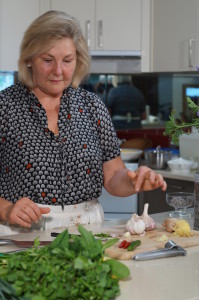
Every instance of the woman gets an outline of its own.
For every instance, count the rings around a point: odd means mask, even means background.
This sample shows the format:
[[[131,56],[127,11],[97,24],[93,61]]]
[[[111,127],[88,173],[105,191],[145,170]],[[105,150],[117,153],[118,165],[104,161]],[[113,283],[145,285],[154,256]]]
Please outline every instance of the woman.
[[[101,195],[102,185],[110,193],[117,196],[127,196],[140,191],[154,189],[160,187],[165,191],[166,184],[161,175],[157,174],[147,167],[141,167],[134,172],[127,170],[121,158],[115,131],[106,108],[98,96],[78,87],[84,78],[88,75],[90,60],[86,43],[79,26],[75,20],[62,12],[50,11],[36,19],[25,32],[20,49],[19,66],[19,82],[0,93],[0,124],[1,128],[0,157],[0,218],[2,222],[1,231],[17,232],[22,228],[32,228],[38,223],[45,228],[74,225],[80,223],[99,222],[103,221],[103,211],[97,199]]]

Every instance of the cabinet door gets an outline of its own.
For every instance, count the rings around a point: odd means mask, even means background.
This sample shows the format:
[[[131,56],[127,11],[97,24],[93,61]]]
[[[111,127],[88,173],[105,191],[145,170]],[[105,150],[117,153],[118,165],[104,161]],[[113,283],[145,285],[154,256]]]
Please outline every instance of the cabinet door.
[[[152,67],[153,71],[186,71],[195,70],[197,62],[198,43],[199,37],[198,18],[199,0],[193,0],[154,0],[153,3],[153,24],[152,28],[153,32],[153,40]]]
[[[115,0],[96,0],[96,50],[124,50],[128,51],[137,50],[141,50],[141,0],[121,0],[123,1]]]
[[[11,0],[0,0],[0,69],[5,70],[14,71],[18,69],[17,65],[19,54],[19,49],[22,38],[24,32],[28,26],[34,19],[40,15],[40,2],[41,0],[19,0],[15,1]],[[42,8],[41,12],[44,12],[44,4],[41,7]]]
[[[51,9],[56,10],[61,10],[74,17],[79,21],[80,25],[88,44],[89,48],[94,49],[95,45],[95,0],[51,0]]]
[[[144,203],[149,203],[149,211],[148,209],[149,214],[157,213],[174,210],[173,208],[166,203],[166,193],[173,192],[188,192],[193,193],[194,189],[194,182],[175,179],[172,179],[166,178],[167,185],[167,189],[164,193],[160,188],[152,191],[143,192],[139,193],[138,204],[138,210],[139,214],[142,214],[144,207]]]
[[[51,0],[51,8],[54,9],[62,10],[78,19],[89,45],[91,50],[140,50],[141,48],[141,0],[75,0]]]

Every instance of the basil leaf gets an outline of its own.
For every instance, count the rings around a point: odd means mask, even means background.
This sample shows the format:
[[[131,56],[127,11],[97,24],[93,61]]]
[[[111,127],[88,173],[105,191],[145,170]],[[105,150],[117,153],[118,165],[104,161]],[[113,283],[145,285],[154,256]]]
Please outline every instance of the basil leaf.
[[[119,239],[118,238],[114,238],[109,240],[105,243],[104,243],[103,247],[103,251],[108,248],[112,246],[113,245],[118,242]]]
[[[62,247],[68,247],[69,235],[68,230],[65,230],[59,234],[52,242],[52,243],[47,246],[49,249],[53,249],[59,247],[57,248]]]
[[[111,259],[107,260],[103,263],[110,265],[112,274],[115,278],[122,279],[129,277],[130,273],[130,271],[128,267],[119,261]]]

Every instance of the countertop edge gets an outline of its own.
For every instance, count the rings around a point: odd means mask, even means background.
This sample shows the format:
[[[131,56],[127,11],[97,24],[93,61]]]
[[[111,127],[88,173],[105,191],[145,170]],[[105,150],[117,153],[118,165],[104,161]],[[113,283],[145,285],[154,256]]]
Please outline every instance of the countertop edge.
[[[175,172],[177,173],[175,173],[168,170],[155,170],[156,172],[160,174],[165,178],[175,179],[179,180],[183,180],[187,181],[194,182],[194,176],[195,172],[193,173],[188,173],[184,174]]]

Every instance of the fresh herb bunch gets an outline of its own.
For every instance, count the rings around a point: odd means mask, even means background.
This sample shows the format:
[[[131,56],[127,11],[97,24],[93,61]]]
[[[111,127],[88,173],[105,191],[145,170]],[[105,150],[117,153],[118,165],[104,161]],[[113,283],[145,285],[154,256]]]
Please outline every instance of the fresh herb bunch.
[[[172,111],[168,121],[166,124],[165,129],[164,136],[168,136],[171,137],[171,141],[176,145],[179,145],[179,138],[181,134],[187,133],[186,130],[186,129],[191,127],[193,126],[199,130],[199,118],[197,115],[199,111],[199,106],[192,101],[191,98],[187,97],[187,102],[188,106],[196,116],[196,118],[193,118],[192,122],[188,123],[182,121],[178,122],[175,119],[175,111]]]
[[[6,299],[13,300],[27,300],[23,297],[18,297],[16,294],[16,292],[12,285],[10,284],[6,281],[0,278],[0,299],[3,300],[8,300]]]
[[[128,277],[130,273],[129,269],[122,263],[113,259],[105,259],[105,249],[115,244],[118,240],[117,238],[112,239],[103,244],[101,240],[97,239],[88,231],[80,225],[78,229],[81,235],[69,235],[67,230],[58,235],[54,241],[49,245],[42,248],[38,248],[39,242],[36,238],[34,245],[31,249],[25,251],[12,254],[8,254],[0,256],[0,277],[2,280],[2,287],[0,284],[0,293],[5,289],[4,283],[12,286],[13,298],[5,295],[2,299],[9,300],[14,299],[23,300],[39,300],[84,299],[112,299],[120,293],[119,284],[119,280]]]
[[[102,233],[104,232],[96,234],[94,235],[97,237],[107,238],[111,237],[111,234],[107,233]]]

